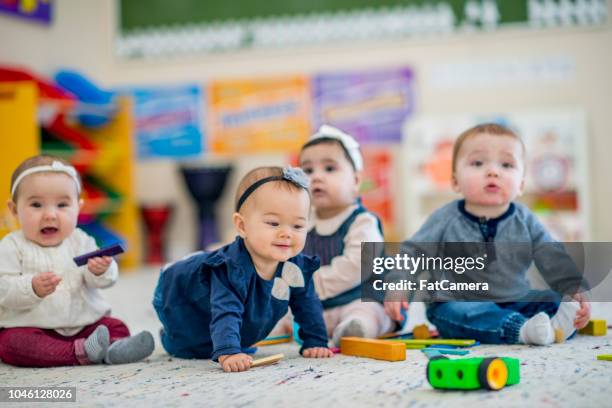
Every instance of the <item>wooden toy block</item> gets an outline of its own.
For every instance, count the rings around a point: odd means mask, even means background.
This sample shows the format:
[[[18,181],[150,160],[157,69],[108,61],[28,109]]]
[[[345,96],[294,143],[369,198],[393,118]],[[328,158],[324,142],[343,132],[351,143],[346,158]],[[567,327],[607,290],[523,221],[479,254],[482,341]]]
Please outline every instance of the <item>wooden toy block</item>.
[[[425,323],[421,325],[415,326],[413,330],[413,335],[414,339],[427,339],[431,338],[431,335],[428,327]]]
[[[255,347],[271,345],[290,342],[292,340],[291,335],[282,335],[278,336],[271,336],[264,339],[254,344],[253,347]]]
[[[426,370],[427,380],[433,388],[440,389],[449,389],[464,390],[484,388],[490,390],[499,390],[503,388],[507,385],[512,385],[520,382],[520,364],[519,359],[504,357],[449,359],[439,355],[432,357],[428,363]]]
[[[579,333],[582,334],[596,336],[602,336],[606,335],[607,331],[607,326],[605,320],[590,320],[584,328],[579,330]]]
[[[397,342],[393,342],[386,340],[359,338],[357,337],[342,337],[340,348],[342,354],[347,355],[370,358],[388,361],[403,361],[406,357],[406,350],[404,344]]]
[[[555,329],[554,332],[555,339],[555,343],[562,343],[566,340],[565,339],[564,333],[562,329]]]
[[[277,354],[262,358],[254,360],[253,361],[251,365],[251,368],[257,367],[265,365],[273,364],[284,358],[284,354],[280,353],[281,354]]]
[[[599,360],[612,361],[612,354],[609,354],[605,355],[597,355],[597,360]]]
[[[401,343],[405,344],[406,346],[411,345],[424,345],[426,346],[434,344],[437,345],[451,345],[458,346],[467,347],[475,345],[476,341],[472,339],[390,339],[386,341]]]

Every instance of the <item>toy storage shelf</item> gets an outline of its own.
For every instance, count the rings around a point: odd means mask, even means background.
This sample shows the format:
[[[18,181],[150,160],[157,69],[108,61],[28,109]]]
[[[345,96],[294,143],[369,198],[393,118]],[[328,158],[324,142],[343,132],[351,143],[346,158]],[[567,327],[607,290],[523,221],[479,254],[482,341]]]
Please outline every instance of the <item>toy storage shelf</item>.
[[[33,83],[21,82],[17,83],[0,83],[0,199],[4,202],[10,198],[10,176],[15,167],[24,159],[42,152],[51,154],[67,159],[78,169],[84,182],[84,206],[81,212],[80,222],[95,222],[96,229],[109,236],[115,235],[125,242],[127,251],[118,260],[123,268],[134,268],[141,263],[141,242],[138,211],[134,187],[134,151],[132,137],[132,125],[131,102],[128,98],[119,98],[116,114],[110,122],[98,128],[88,128],[71,123],[66,118],[67,130],[74,130],[84,136],[89,148],[84,149],[39,127],[37,113],[42,104],[52,103],[38,100],[36,87]],[[0,237],[18,227],[10,214],[4,208],[0,214]],[[73,108],[46,106],[46,110],[57,108],[69,117]],[[104,237],[97,236],[98,244],[103,246]]]
[[[8,209],[6,203],[10,198],[10,181],[13,170],[26,158],[35,155],[40,151],[40,140],[37,122],[37,110],[38,92],[35,84],[28,82],[11,83],[0,83],[0,238],[18,227],[14,218]]]

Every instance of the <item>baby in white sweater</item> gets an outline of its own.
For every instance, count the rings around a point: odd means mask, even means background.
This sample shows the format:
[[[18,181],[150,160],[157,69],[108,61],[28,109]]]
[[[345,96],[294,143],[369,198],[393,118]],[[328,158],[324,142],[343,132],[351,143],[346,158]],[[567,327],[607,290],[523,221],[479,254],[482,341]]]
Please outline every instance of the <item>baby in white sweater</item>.
[[[124,322],[109,316],[110,306],[100,296],[97,289],[111,286],[118,279],[117,263],[110,257],[92,257],[85,266],[79,267],[73,261],[74,257],[97,249],[94,239],[76,227],[79,211],[82,205],[80,198],[81,182],[76,169],[64,160],[46,155],[39,155],[26,160],[14,171],[11,181],[11,199],[8,203],[9,209],[18,219],[21,229],[7,235],[0,242],[0,358],[3,362],[17,366],[44,367],[98,363],[117,364],[139,361],[152,353],[154,346],[153,336],[145,330],[132,338]]]

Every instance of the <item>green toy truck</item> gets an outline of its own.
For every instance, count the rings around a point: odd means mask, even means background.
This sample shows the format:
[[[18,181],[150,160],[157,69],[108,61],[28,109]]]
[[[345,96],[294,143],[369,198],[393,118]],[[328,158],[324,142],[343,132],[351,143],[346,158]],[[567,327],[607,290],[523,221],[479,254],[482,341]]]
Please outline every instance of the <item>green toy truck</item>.
[[[431,357],[426,369],[426,377],[433,388],[440,389],[470,390],[484,388],[490,390],[499,390],[508,385],[516,384],[520,382],[520,364],[518,359],[506,357],[502,357],[450,359],[444,356]]]

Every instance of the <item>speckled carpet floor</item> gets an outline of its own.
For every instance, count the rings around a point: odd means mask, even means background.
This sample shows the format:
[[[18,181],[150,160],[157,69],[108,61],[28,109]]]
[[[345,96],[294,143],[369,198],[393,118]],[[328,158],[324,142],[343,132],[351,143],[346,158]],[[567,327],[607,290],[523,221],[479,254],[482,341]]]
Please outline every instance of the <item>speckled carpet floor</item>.
[[[200,406],[221,407],[279,406],[290,407],[438,407],[455,406],[470,407],[483,406],[506,407],[612,407],[612,361],[596,361],[596,354],[612,354],[612,333],[604,337],[579,336],[567,343],[548,347],[512,346],[480,346],[473,348],[469,356],[506,356],[519,358],[521,362],[521,383],[496,392],[476,391],[465,392],[432,390],[424,376],[427,359],[419,350],[408,350],[406,361],[393,363],[337,355],[331,359],[316,360],[300,358],[296,344],[289,344],[261,347],[256,358],[282,352],[287,357],[276,365],[257,368],[243,373],[226,374],[213,362],[170,358],[158,344],[154,355],[142,363],[119,366],[66,367],[47,369],[26,369],[0,364],[0,386],[71,386],[77,389],[77,403],[51,403],[52,407],[97,406],[158,407]],[[149,302],[156,282],[157,270],[143,270],[136,273],[122,275],[117,286],[102,292],[114,307],[113,315],[123,319],[134,333],[146,328],[156,335],[160,326]],[[612,321],[612,305],[600,303],[593,305],[593,317]],[[0,406],[40,406],[40,403],[0,403]]]

